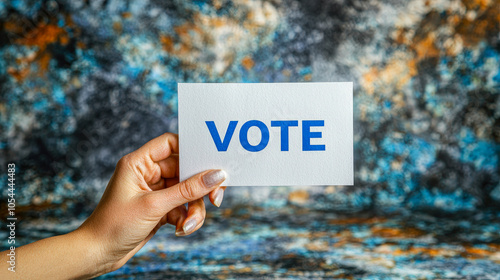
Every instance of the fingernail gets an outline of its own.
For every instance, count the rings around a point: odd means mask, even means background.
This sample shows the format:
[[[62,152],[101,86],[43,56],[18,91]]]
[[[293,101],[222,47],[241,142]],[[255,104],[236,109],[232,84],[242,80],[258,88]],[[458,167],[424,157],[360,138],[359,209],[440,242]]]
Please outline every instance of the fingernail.
[[[224,190],[222,189],[218,189],[218,190],[215,195],[214,201],[214,205],[218,207],[220,207],[221,203],[223,199],[224,194]]]
[[[175,234],[177,236],[184,236],[187,234],[182,230],[178,230],[180,231],[176,231]]]
[[[226,175],[224,171],[222,170],[213,170],[203,176],[203,181],[206,187],[210,188],[221,183],[226,179]]]
[[[196,228],[197,223],[195,219],[190,219],[184,224],[183,228],[184,234],[187,234],[194,230],[195,226]]]

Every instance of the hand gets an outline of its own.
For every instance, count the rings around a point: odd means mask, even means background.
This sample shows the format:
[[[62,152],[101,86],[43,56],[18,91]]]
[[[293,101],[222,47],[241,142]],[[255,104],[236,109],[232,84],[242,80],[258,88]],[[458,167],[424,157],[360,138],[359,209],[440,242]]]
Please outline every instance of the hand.
[[[180,236],[191,234],[202,226],[205,218],[205,208],[203,197],[208,194],[213,205],[220,206],[225,187],[220,187],[226,176],[222,170],[209,170],[198,174],[182,182],[178,183],[178,135],[167,133],[152,140],[136,151],[123,157],[119,162],[98,206],[89,218],[76,230],[70,233],[41,240],[15,249],[16,262],[14,268],[10,267],[11,256],[6,255],[14,249],[0,253],[0,262],[16,271],[9,271],[6,266],[0,270],[0,279],[60,279],[91,278],[118,269],[130,259],[157,231],[162,225],[169,223],[176,226],[175,235]],[[188,202],[188,209],[183,205]]]
[[[120,159],[99,204],[92,214],[77,231],[81,232],[85,236],[89,236],[98,246],[101,264],[106,264],[104,273],[118,269],[130,259],[158,230],[163,225],[168,223],[176,226],[175,235],[180,236],[188,235],[199,229],[203,225],[206,213],[203,197],[208,194],[211,202],[216,206],[220,206],[225,188],[219,186],[225,180],[225,173],[221,170],[209,170],[198,174],[185,181],[179,183],[178,174],[178,138],[176,134],[167,133],[152,140],[139,149],[127,155]],[[188,202],[188,209],[183,205]]]

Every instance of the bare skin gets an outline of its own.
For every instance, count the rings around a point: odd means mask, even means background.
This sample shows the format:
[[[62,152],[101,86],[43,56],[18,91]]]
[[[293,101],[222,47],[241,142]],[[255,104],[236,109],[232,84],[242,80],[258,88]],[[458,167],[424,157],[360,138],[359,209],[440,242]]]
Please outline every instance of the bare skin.
[[[190,235],[203,225],[206,213],[203,198],[206,194],[214,205],[220,206],[225,188],[219,185],[225,180],[225,173],[220,170],[208,170],[179,183],[178,174],[178,138],[176,134],[167,133],[148,142],[144,146],[120,159],[99,204],[89,218],[77,229],[70,233],[41,240],[16,249],[16,272],[8,271],[8,251],[1,252],[0,259],[3,268],[0,272],[0,279],[83,279],[95,277],[116,270],[122,266],[154,236],[161,226],[168,223],[176,226],[175,235],[180,236]],[[186,210],[185,203],[189,204]]]

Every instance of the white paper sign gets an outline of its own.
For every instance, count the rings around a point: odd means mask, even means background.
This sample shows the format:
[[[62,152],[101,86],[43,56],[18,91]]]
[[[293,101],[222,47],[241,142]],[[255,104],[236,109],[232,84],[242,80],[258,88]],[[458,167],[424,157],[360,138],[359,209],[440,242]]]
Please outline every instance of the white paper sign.
[[[228,176],[223,186],[269,186],[292,185],[353,185],[353,87],[352,82],[341,83],[179,83],[178,94],[180,180],[184,180],[200,172],[210,169],[224,169]]]

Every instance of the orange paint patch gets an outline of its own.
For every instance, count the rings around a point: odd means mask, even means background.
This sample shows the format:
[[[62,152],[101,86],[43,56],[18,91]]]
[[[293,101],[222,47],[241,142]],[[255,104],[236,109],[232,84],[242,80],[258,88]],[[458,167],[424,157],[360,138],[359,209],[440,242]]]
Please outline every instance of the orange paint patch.
[[[234,271],[237,271],[239,273],[249,273],[253,271],[254,270],[250,267],[244,267],[242,268],[237,269]]]
[[[113,22],[113,29],[116,33],[120,34],[122,32],[123,28],[121,22]]]
[[[495,0],[464,0],[462,2],[467,9],[468,10],[476,10],[483,11],[487,9]]]
[[[409,44],[409,39],[408,41],[407,34],[408,30],[406,28],[400,29],[402,28],[398,29],[397,29],[395,33],[395,41],[398,45]]]
[[[440,13],[433,9],[427,13],[420,23],[420,27],[416,30],[411,30],[404,28],[397,29],[393,34],[393,42],[397,45],[412,49],[414,56],[403,55],[399,57],[395,56],[387,65],[380,69],[372,66],[362,77],[362,86],[369,95],[373,95],[376,91],[395,87],[399,90],[411,80],[418,72],[416,67],[423,59],[436,58],[442,55],[455,56],[462,52],[463,47],[471,48],[476,46],[488,36],[496,36],[500,30],[500,1],[486,0],[461,0],[466,9],[465,12],[457,14],[453,11],[449,10],[445,21],[440,18]],[[440,27],[451,27],[454,31],[455,36],[438,37]]]
[[[8,21],[3,24],[3,29],[8,33],[18,34],[22,34],[24,31],[24,27],[16,22],[10,21]]]
[[[229,217],[231,216],[233,212],[232,209],[226,208],[228,209],[223,209],[222,214],[223,217]]]
[[[500,244],[496,244],[492,243],[488,245],[492,248],[492,249],[496,251],[500,251]]]
[[[200,23],[196,20],[199,17],[195,17],[195,23],[191,22],[187,22],[179,26],[174,27],[174,31],[176,32],[180,39],[184,44],[189,44],[187,43],[191,42],[193,36],[201,35],[203,32],[199,25],[196,23]]]
[[[29,74],[30,70],[28,67],[18,70],[14,69],[13,67],[9,67],[7,70],[8,74],[18,81],[21,81]]]
[[[48,44],[54,43],[58,41],[61,36],[68,36],[64,29],[52,24],[47,24],[49,25],[44,25],[37,28],[28,33],[24,38],[19,38],[16,43],[25,45],[30,46],[38,46],[41,50],[45,50]]]
[[[76,44],[78,48],[83,49],[87,48],[86,47],[86,44],[80,41],[79,40]]]
[[[221,0],[213,0],[212,3],[214,7],[218,10],[223,6],[223,4]]]
[[[466,8],[465,16],[461,17],[455,24],[455,31],[460,36],[463,41],[465,46],[469,47],[473,47],[483,40],[489,34],[498,34],[500,31],[500,12],[500,2],[493,0],[463,0],[462,3]],[[466,14],[470,12],[476,16],[473,18],[468,18]]]
[[[211,24],[216,27],[222,27],[226,25],[227,23],[227,22],[226,18],[211,18],[210,21]]]
[[[328,251],[329,245],[328,247],[328,243],[325,241],[315,240],[317,241],[314,241],[305,245],[305,248],[311,251],[325,252]]]
[[[462,256],[469,259],[482,259],[491,255],[495,253],[495,251],[488,250],[486,249],[478,248],[470,246],[464,246],[465,252],[462,253]]]
[[[435,34],[431,33],[422,40],[413,43],[413,49],[415,50],[417,59],[419,60],[431,57],[438,57],[440,53],[439,49],[436,47],[435,42]]]
[[[373,95],[373,94],[375,90],[375,82],[377,81],[378,77],[378,69],[374,67],[371,67],[369,71],[364,74],[363,74],[361,83],[364,88],[369,95]]]
[[[462,248],[453,249],[437,248],[432,248],[412,247],[406,250],[398,249],[394,250],[392,254],[395,255],[411,255],[424,254],[433,257],[453,257],[459,255],[465,258],[470,259],[474,259],[495,258],[496,251],[469,246],[465,246]]]
[[[408,58],[402,55],[395,55],[387,64],[384,68],[380,69],[373,67],[361,77],[361,84],[369,95],[373,95],[377,90],[387,88],[394,88],[401,91],[405,85],[411,80],[411,78],[417,74],[416,64],[416,60]]]
[[[60,44],[64,46],[68,44],[69,42],[69,36],[68,38],[67,34],[63,34],[65,35],[62,35],[59,39]]]
[[[356,238],[351,237],[349,238],[342,238],[337,242],[334,245],[333,243],[333,247],[337,247],[336,248],[345,246],[346,245],[357,245],[359,246],[363,241],[363,240]]]
[[[422,254],[427,255],[431,257],[451,257],[455,256],[459,253],[457,250],[453,250],[440,248],[428,248],[416,247],[412,247],[406,250],[403,250],[399,248],[393,251],[392,255],[398,256],[405,255],[417,255]]]
[[[421,230],[414,228],[405,228],[401,229],[397,228],[391,228],[373,227],[371,230],[373,235],[388,238],[414,238],[419,237],[426,234],[425,233],[425,232]]]
[[[339,238],[337,242],[333,244],[333,247],[342,247],[349,244],[359,244],[363,242],[363,239],[359,238],[355,238],[350,230],[346,229],[339,232],[332,234],[331,237]]]
[[[465,46],[472,47],[476,45],[484,39],[486,35],[488,29],[489,21],[487,20],[477,20],[471,21],[467,19],[463,19],[456,27],[456,32],[461,36],[464,41]]]
[[[160,37],[160,41],[162,44],[164,48],[167,52],[172,52],[174,48],[173,38],[170,36],[161,35]]]
[[[285,68],[282,72],[283,75],[287,77],[290,77],[292,73],[291,72],[290,70],[286,69]]]
[[[31,70],[30,64],[34,62],[38,63],[40,72],[37,74],[44,75],[48,69],[52,58],[50,53],[45,50],[49,44],[58,43],[62,45],[67,45],[70,39],[66,31],[62,28],[54,24],[42,24],[24,34],[23,35],[21,27],[17,26],[13,23],[6,22],[3,27],[10,32],[17,34],[16,39],[13,41],[18,44],[29,46],[34,46],[38,47],[38,51],[34,55],[17,59],[17,63],[21,65],[25,64],[29,65],[20,69],[9,68],[8,73],[18,81],[21,81],[29,75]]]
[[[48,52],[44,52],[42,53],[41,53],[39,58],[38,61],[40,68],[40,70],[46,71],[48,70],[51,58],[51,56]]]
[[[242,59],[241,64],[247,71],[253,68],[254,64],[255,64],[251,57],[247,56]]]
[[[195,59],[199,54],[200,50],[192,44],[196,42],[208,42],[207,35],[199,26],[203,26],[200,22],[199,16],[194,16],[194,22],[187,22],[181,25],[174,27],[174,29],[176,36],[163,35],[159,37],[164,49],[171,54],[177,56],[182,57],[183,66],[188,67],[195,67],[197,62]]]
[[[291,202],[299,204],[304,204],[308,201],[309,197],[309,193],[305,190],[298,190],[296,191],[292,191],[289,195],[288,200]]]
[[[277,27],[276,12],[273,6],[268,4],[264,4],[261,8],[262,12],[252,20],[246,20],[236,15],[208,15],[198,12],[193,14],[192,19],[174,27],[172,33],[165,33],[160,40],[164,49],[171,55],[180,60],[182,67],[189,68],[195,68],[200,71],[204,71],[211,76],[220,76],[233,66],[240,63],[247,69],[252,69],[255,63],[250,57],[246,58],[242,61],[237,57],[236,53],[243,49],[253,49],[255,42],[251,42],[252,34],[259,33],[259,36],[266,36],[272,32]],[[241,3],[234,3],[239,6],[252,7],[246,0]],[[217,0],[214,5],[220,7],[226,2]]]

